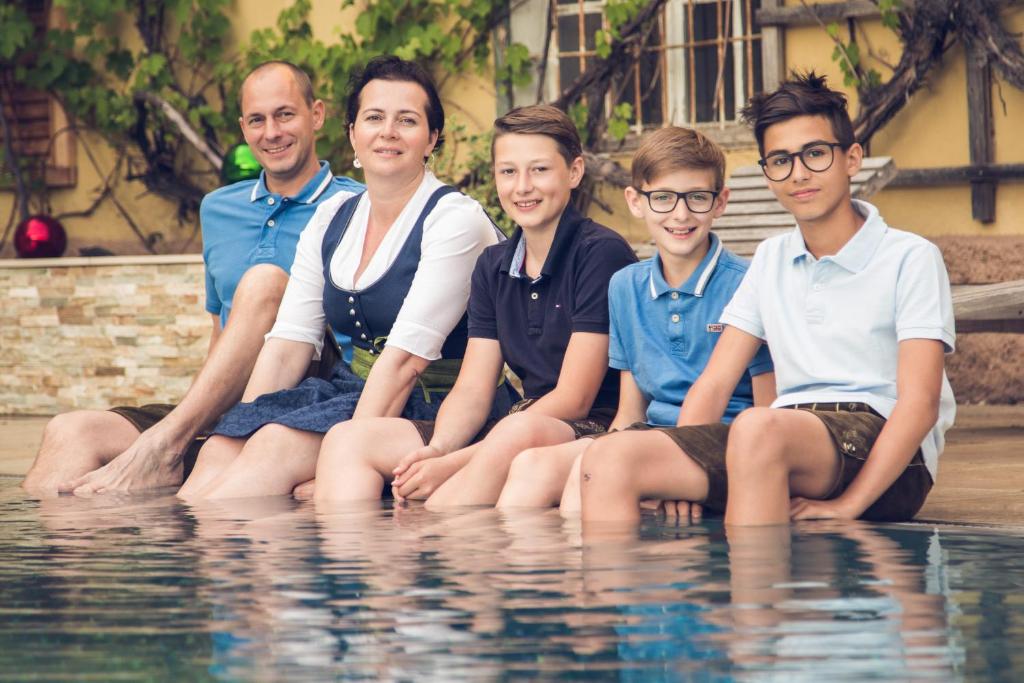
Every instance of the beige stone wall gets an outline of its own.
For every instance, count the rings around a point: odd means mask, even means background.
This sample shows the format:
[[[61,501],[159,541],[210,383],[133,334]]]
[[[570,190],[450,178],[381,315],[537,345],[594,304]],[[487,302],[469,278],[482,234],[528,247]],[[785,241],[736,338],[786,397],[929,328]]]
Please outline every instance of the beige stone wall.
[[[77,408],[104,408],[112,405],[175,401],[183,395],[206,354],[212,318],[204,310],[203,264],[200,256],[168,256],[162,257],[52,259],[36,261],[0,261],[0,415],[47,415]]]

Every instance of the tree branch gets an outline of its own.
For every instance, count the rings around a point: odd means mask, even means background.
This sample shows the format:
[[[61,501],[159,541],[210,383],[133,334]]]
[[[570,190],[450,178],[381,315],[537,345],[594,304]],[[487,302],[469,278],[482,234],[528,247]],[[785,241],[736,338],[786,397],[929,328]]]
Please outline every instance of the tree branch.
[[[211,165],[215,170],[220,171],[223,163],[221,157],[217,155],[207,142],[195,131],[181,113],[176,110],[171,104],[155,93],[147,91],[139,91],[134,94],[135,102],[144,102],[158,109],[175,125],[186,140],[194,146]]]

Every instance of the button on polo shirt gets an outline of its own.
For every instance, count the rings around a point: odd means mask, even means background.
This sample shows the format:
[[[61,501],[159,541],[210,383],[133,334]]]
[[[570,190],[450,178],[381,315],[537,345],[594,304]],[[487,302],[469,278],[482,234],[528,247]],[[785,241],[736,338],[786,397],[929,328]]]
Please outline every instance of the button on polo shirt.
[[[327,162],[321,162],[319,172],[291,198],[272,193],[267,187],[264,172],[255,180],[242,181],[216,190],[204,197],[200,210],[204,259],[206,267],[206,310],[221,317],[222,324],[226,323],[237,284],[247,269],[253,265],[264,263],[274,264],[287,272],[291,268],[299,235],[322,200],[343,191],[353,194],[362,190],[362,185],[345,177],[334,177]]]
[[[526,398],[538,398],[553,390],[557,382],[569,338],[573,332],[608,333],[608,284],[613,273],[636,260],[633,250],[617,233],[580,215],[572,206],[563,212],[540,276],[532,280],[524,273],[525,245],[520,229],[507,242],[487,248],[478,261],[473,275],[469,309],[469,336],[498,340],[505,361],[521,380]],[[608,370],[594,404],[595,408],[616,408],[618,397],[618,373]]]
[[[610,318],[609,362],[611,367],[630,372],[648,404],[646,419],[652,425],[674,425],[685,396],[706,365],[721,333],[718,322],[723,310],[742,280],[747,268],[747,261],[724,249],[718,237],[712,233],[708,252],[692,275],[678,288],[670,287],[664,277],[659,256],[627,267],[612,277],[609,294]],[[767,347],[762,347],[739,382],[727,406],[724,421],[728,422],[753,403],[751,377],[773,370]]]

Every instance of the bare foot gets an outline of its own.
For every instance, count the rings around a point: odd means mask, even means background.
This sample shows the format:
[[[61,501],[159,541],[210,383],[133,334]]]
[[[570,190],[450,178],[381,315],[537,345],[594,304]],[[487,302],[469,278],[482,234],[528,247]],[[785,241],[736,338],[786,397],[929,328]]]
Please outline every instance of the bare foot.
[[[182,456],[188,441],[183,443],[166,437],[160,427],[156,426],[145,432],[127,449],[105,465],[76,479],[64,482],[59,487],[60,492],[72,492],[77,495],[148,489],[181,485],[183,477]]]

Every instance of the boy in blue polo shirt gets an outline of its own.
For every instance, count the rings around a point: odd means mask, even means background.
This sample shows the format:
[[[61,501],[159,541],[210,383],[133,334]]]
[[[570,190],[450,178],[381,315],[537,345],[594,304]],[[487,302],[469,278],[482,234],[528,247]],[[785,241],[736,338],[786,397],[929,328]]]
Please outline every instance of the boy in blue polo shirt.
[[[921,237],[889,228],[872,205],[850,199],[850,179],[860,170],[863,150],[855,141],[844,95],[826,88],[824,79],[810,73],[783,84],[777,91],[754,97],[743,114],[753,125],[768,183],[781,204],[795,216],[799,229],[761,243],[746,276],[721,318],[725,329],[708,366],[686,398],[677,428],[650,433],[630,432],[599,440],[584,454],[581,471],[583,521],[637,519],[640,498],[684,499],[724,511],[729,526],[783,524],[793,519],[826,518],[900,521],[912,518],[930,490],[947,429],[952,423],[956,406],[944,370],[944,356],[955,346],[949,280],[938,248]],[[765,340],[771,348],[779,393],[771,408],[748,408],[730,425],[716,424],[746,366]]]
[[[720,314],[747,271],[747,262],[728,251],[709,229],[725,209],[729,191],[724,186],[725,159],[721,149],[699,132],[679,127],[667,127],[647,135],[632,160],[632,185],[624,191],[632,215],[643,220],[658,250],[651,259],[625,267],[612,277],[609,287],[610,330],[609,365],[620,372],[619,405],[611,429],[674,425],[686,394],[705,366],[721,333]],[[499,507],[550,506],[562,501],[563,513],[579,510],[578,475],[570,476],[575,461],[592,441],[586,438],[564,445],[524,451],[516,457],[498,503]],[[762,348],[753,358],[731,396],[723,420],[728,421],[751,404],[768,405],[774,397],[774,380],[767,348]]]

